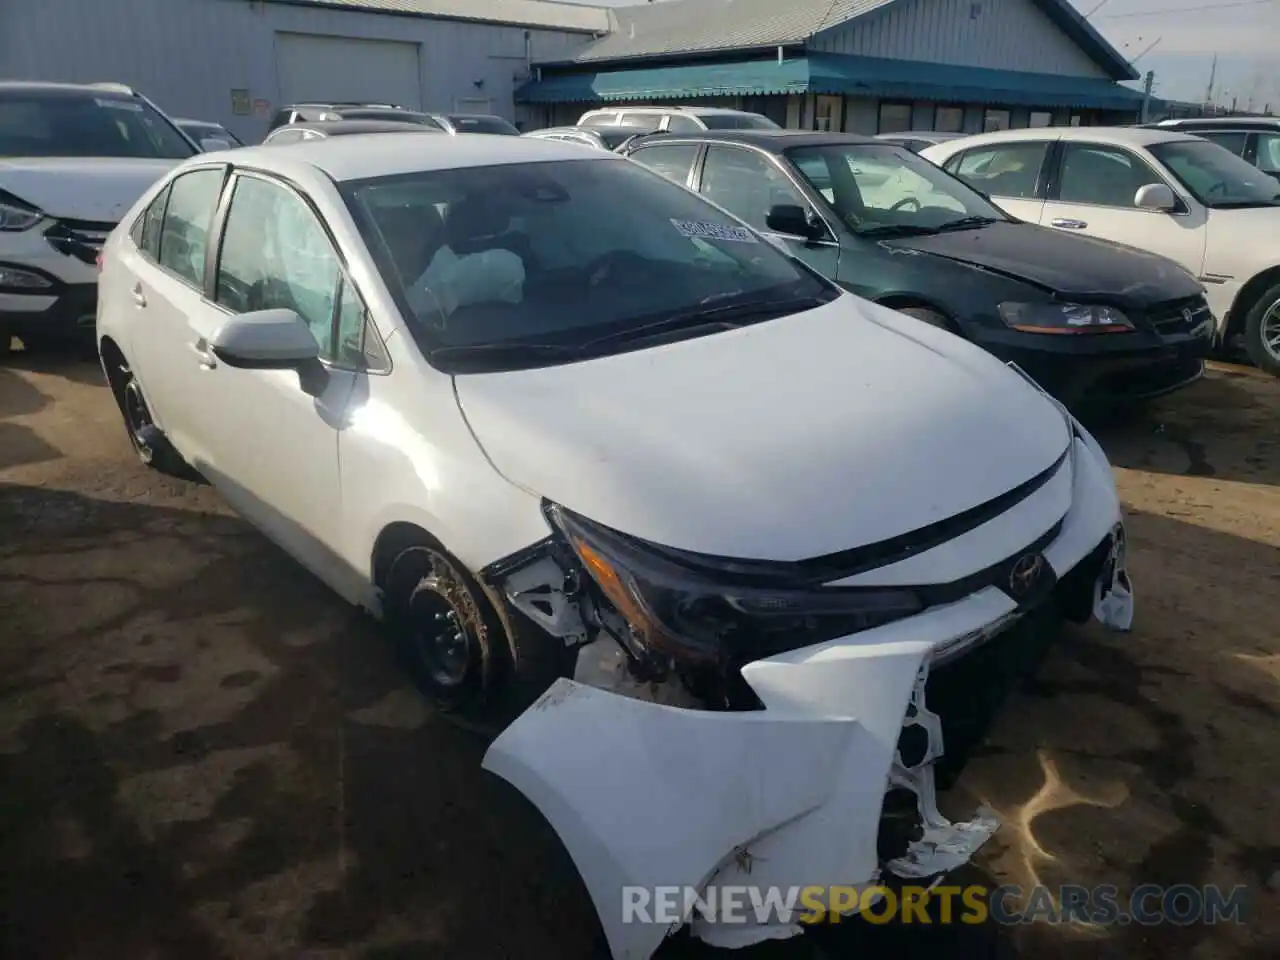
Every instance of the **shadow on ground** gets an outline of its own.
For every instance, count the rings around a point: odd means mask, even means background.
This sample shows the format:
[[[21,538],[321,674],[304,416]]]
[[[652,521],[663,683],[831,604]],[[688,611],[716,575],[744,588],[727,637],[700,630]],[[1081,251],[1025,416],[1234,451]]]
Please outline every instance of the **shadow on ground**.
[[[135,957],[435,957],[599,956],[598,926],[577,874],[548,826],[518,794],[478,768],[484,744],[430,715],[405,688],[377,631],[247,526],[229,517],[9,484],[0,494],[0,864],[0,954],[28,958]],[[1131,517],[1140,618],[1132,635],[1073,630],[1041,668],[1037,684],[1017,695],[947,803],[962,811],[978,800],[995,806],[1007,824],[970,874],[982,883],[1246,883],[1257,888],[1276,870],[1280,838],[1263,799],[1278,781],[1274,662],[1280,607],[1275,548],[1153,514]],[[1001,956],[1094,957],[1264,956],[1256,930],[1222,928],[1116,928],[1083,938],[1063,929],[850,923],[732,955],[740,960],[878,955],[963,960]],[[663,950],[664,958],[730,956],[676,939]]]

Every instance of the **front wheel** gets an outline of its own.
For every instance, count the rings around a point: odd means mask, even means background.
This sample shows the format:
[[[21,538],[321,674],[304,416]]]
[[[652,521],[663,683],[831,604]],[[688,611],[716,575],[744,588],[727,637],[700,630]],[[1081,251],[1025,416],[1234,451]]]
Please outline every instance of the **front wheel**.
[[[558,677],[572,673],[572,656],[560,639],[548,635],[512,611],[501,617],[476,579],[439,546],[424,544],[403,549],[390,564],[383,591],[384,617],[401,662],[417,689],[435,708],[461,724],[493,736],[537,699]]]
[[[1280,283],[1269,289],[1260,297],[1246,316],[1245,329],[1246,350],[1257,367],[1274,376],[1280,377]]]

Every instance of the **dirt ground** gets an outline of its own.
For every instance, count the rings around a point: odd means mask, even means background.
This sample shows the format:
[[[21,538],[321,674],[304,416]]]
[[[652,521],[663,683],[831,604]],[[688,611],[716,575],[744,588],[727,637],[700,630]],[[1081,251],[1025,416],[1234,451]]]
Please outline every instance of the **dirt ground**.
[[[514,790],[478,768],[484,745],[427,713],[403,684],[377,632],[226,509],[212,490],[156,476],[135,463],[97,367],[16,355],[0,368],[0,954],[18,959],[590,957],[597,930],[585,892],[552,832]],[[1263,958],[1280,952],[1280,383],[1228,369],[1099,436],[1116,465],[1130,526],[1138,618],[1130,635],[1074,628],[1043,664],[1036,682],[1017,694],[944,807],[984,801],[1006,824],[972,870],[985,883],[1245,884],[1254,894],[1248,923],[1177,927],[876,927],[850,924],[766,950],[769,956],[929,956]]]

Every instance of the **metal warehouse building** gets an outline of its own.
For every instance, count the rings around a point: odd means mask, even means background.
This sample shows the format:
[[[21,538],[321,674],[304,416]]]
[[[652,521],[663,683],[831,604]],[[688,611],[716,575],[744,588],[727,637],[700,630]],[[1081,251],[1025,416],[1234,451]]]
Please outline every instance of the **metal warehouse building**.
[[[0,0],[0,78],[81,82],[116,81],[136,87],[172,115],[219,121],[247,142],[260,140],[276,107],[306,99],[389,102],[417,109],[495,113],[518,121],[512,91],[530,79],[532,62],[564,59],[590,39],[608,32],[611,21],[605,9],[541,0]]]
[[[538,78],[517,90],[516,101],[544,108],[543,122],[572,123],[585,108],[606,103],[630,104],[676,102],[736,107],[765,114],[788,127],[874,134],[907,130],[970,132],[1017,127],[1133,121],[1140,110],[1142,94],[1119,83],[1138,78],[1132,66],[1065,0],[670,0],[613,10],[611,31],[560,58],[543,58],[537,65]]]

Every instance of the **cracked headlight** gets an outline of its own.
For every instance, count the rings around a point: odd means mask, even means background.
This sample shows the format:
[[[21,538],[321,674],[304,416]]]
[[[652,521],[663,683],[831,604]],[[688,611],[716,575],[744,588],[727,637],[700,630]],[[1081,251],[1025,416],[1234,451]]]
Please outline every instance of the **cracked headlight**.
[[[21,232],[34,226],[45,217],[40,210],[0,189],[0,232]]]
[[[1003,302],[998,305],[998,312],[1002,320],[1009,328],[1023,332],[1046,334],[1084,334],[1125,333],[1134,331],[1133,323],[1119,310],[1111,306],[1045,302],[1039,303]]]
[[[562,533],[584,569],[617,613],[627,621],[634,637],[648,652],[686,663],[743,662],[868,629],[919,613],[924,607],[916,593],[905,589],[830,587],[806,581],[796,564],[715,558],[662,547],[621,534],[551,503],[545,508],[551,524]]]

